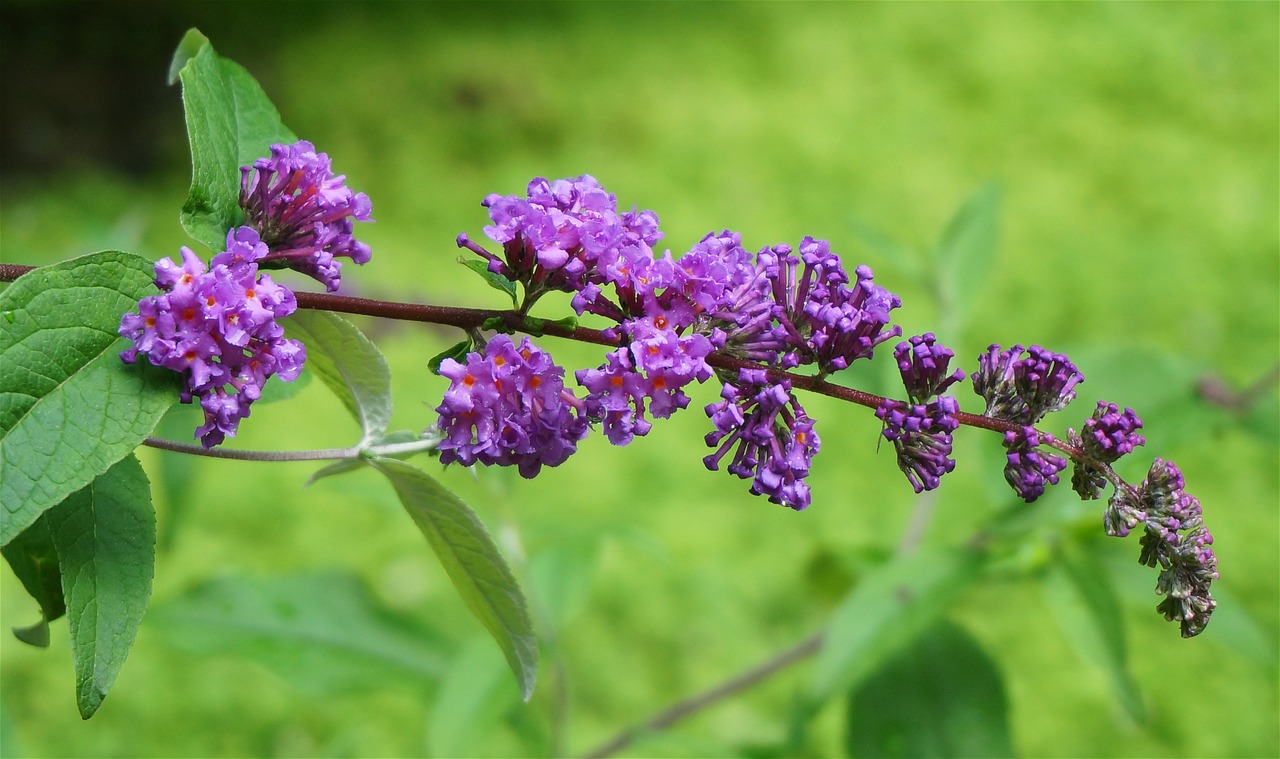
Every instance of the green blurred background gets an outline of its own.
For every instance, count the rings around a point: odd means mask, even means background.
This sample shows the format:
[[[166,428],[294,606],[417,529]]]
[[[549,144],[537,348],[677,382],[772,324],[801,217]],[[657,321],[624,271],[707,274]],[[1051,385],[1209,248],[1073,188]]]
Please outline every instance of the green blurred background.
[[[709,230],[737,229],[749,248],[824,236],[849,264],[866,263],[905,301],[898,317],[908,335],[936,328],[969,367],[987,343],[1036,342],[1070,354],[1088,378],[1075,405],[1049,429],[1077,426],[1099,398],[1136,408],[1150,442],[1119,470],[1139,480],[1154,455],[1176,461],[1204,506],[1221,564],[1220,611],[1202,637],[1187,641],[1154,613],[1154,573],[1136,564],[1137,543],[1102,537],[1099,504],[1080,504],[1065,486],[1028,509],[1057,515],[1022,552],[960,598],[949,616],[985,647],[1002,673],[1015,751],[1027,756],[1275,756],[1280,753],[1277,639],[1280,635],[1280,506],[1275,369],[1280,358],[1280,5],[1268,3],[960,4],[654,4],[5,3],[0,6],[0,260],[37,265],[112,246],[159,259],[188,242],[176,221],[189,178],[179,90],[163,85],[172,49],[191,25],[258,77],[290,128],[328,153],[352,186],[371,195],[377,222],[359,230],[376,252],[370,266],[346,269],[345,293],[412,301],[501,308],[499,296],[453,263],[458,231],[480,237],[486,193],[521,193],[528,178],[593,174],[626,205],[654,209],[677,256]],[[161,538],[153,606],[104,709],[88,723],[77,719],[64,621],[45,652],[0,635],[0,748],[6,756],[387,756],[581,753],[650,713],[761,661],[818,629],[840,597],[920,523],[927,543],[957,542],[1009,502],[994,436],[967,429],[956,436],[958,466],[935,499],[913,496],[867,411],[817,398],[806,402],[824,442],[812,476],[814,507],[799,515],[748,495],[744,482],[702,469],[705,386],[686,411],[624,450],[593,437],[571,461],[528,482],[507,471],[439,473],[483,516],[530,591],[546,648],[538,694],[523,708],[493,645],[470,617],[387,486],[366,472],[302,487],[314,466],[194,461],[142,450],[154,486]],[[845,751],[844,707],[833,702],[789,745],[789,709],[811,672],[804,663],[627,751],[638,755],[838,755]],[[1061,622],[1043,579],[1064,541],[1085,546],[1115,585],[1142,715],[1121,709],[1110,676]],[[999,241],[989,267],[954,307],[940,309],[926,284],[924,256],[961,202],[992,181],[999,189]],[[272,450],[350,445],[357,430],[318,381],[289,401],[256,407],[234,446]],[[458,336],[429,326],[361,321],[393,366],[397,427],[422,429],[445,385],[425,364]],[[0,624],[31,624],[39,611],[5,569]],[[599,363],[598,349],[544,341],[570,370]],[[1263,382],[1241,408],[1205,400],[1205,377],[1236,393]],[[893,366],[881,356],[844,381],[884,389]],[[197,424],[185,408],[163,431],[179,437]]]

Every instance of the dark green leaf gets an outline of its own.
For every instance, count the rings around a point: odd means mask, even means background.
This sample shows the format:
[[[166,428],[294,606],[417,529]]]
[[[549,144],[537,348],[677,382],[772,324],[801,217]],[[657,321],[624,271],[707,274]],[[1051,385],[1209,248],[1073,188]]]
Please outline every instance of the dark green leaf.
[[[984,281],[990,276],[999,232],[998,223],[1000,192],[999,186],[993,182],[985,185],[966,201],[948,223],[933,253],[940,301],[939,308],[944,320],[949,323],[945,331],[953,341],[960,339],[960,332],[973,305],[979,303]]]
[[[465,363],[466,356],[471,351],[473,344],[470,338],[463,340],[431,358],[428,365],[431,372],[438,375],[441,363],[446,359],[452,359],[461,363]]]
[[[193,29],[183,41],[174,57],[174,66],[182,63],[179,71],[193,166],[192,184],[181,217],[183,228],[194,238],[215,251],[223,249],[227,232],[242,221],[244,215],[239,207],[240,168],[268,155],[271,144],[295,142],[297,138],[281,123],[278,112],[254,79],[242,66],[219,56],[208,42]]]
[[[362,427],[364,443],[373,440],[385,433],[392,411],[390,373],[385,359],[377,348],[353,324],[334,313],[316,310],[300,310],[282,320],[287,334],[304,342],[307,350],[307,366],[334,393]]]
[[[149,483],[136,457],[128,455],[87,486],[48,512],[50,532],[57,552],[71,635],[72,650],[77,676],[77,702],[81,716],[87,720],[99,709],[130,650],[150,597],[155,555],[155,519],[151,504]]]
[[[156,604],[148,616],[149,628],[154,627],[173,647],[202,655],[225,654],[251,658],[305,691],[322,695],[359,689],[386,687],[387,681],[433,683],[445,669],[447,645],[437,632],[384,608],[361,579],[343,570],[320,570],[312,573],[268,578],[230,577],[210,580],[164,602]]]
[[[1058,548],[1043,579],[1043,588],[1064,636],[1087,666],[1099,667],[1110,680],[1117,699],[1136,722],[1145,721],[1145,711],[1140,693],[1129,669],[1120,604],[1108,574],[1078,546],[1063,542]]]
[[[834,695],[858,684],[868,673],[934,623],[951,605],[961,591],[977,578],[983,565],[983,555],[961,548],[932,546],[922,548],[888,563],[862,580],[834,612],[828,627],[824,644],[815,664],[808,694],[811,708],[816,708]]]
[[[7,544],[47,510],[84,486],[139,445],[179,396],[180,376],[174,372],[149,366],[144,358],[132,366],[123,365],[118,354],[131,344],[116,334],[122,313],[135,308],[140,297],[157,292],[152,282],[153,264],[138,256],[117,251],[104,251],[36,270],[19,278],[0,294],[0,311],[10,312],[14,321],[0,332],[0,543]]]
[[[958,626],[944,622],[935,625],[873,673],[850,695],[846,724],[846,756],[855,757],[1005,757],[1014,755],[1008,721],[1008,704],[999,669],[975,639]]]
[[[43,648],[50,644],[48,623],[61,617],[66,612],[56,550],[49,530],[48,521],[50,512],[46,511],[39,519],[0,550],[6,560],[31,597],[40,605],[41,619],[29,627],[13,629],[15,636],[26,643]]]
[[[489,286],[506,294],[511,300],[514,308],[518,303],[516,284],[501,274],[489,271],[487,261],[469,258],[458,257],[458,262],[481,277]]]
[[[526,701],[531,697],[536,679],[538,650],[525,599],[511,571],[479,519],[467,505],[424,472],[398,460],[378,457],[370,463],[389,479],[403,505],[426,538],[466,604],[496,640],[517,680],[522,695]]]

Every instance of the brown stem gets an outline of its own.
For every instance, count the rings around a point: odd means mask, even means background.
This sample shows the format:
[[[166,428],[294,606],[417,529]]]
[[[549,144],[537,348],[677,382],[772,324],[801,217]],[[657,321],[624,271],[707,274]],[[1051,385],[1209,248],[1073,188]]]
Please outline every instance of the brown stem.
[[[643,733],[663,730],[719,701],[749,688],[787,667],[816,653],[821,647],[825,635],[821,631],[812,635],[757,666],[704,692],[679,702],[656,713],[646,720],[621,732],[608,741],[583,755],[585,759],[598,759],[611,756],[625,748]]]

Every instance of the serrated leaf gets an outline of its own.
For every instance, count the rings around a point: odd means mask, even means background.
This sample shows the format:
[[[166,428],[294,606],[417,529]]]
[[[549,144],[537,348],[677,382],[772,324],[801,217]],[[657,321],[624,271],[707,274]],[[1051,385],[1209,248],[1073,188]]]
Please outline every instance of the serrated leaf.
[[[130,651],[151,594],[155,552],[155,519],[151,504],[149,483],[136,457],[128,455],[87,486],[48,512],[50,532],[57,552],[71,635],[72,651],[75,664],[77,704],[82,718],[89,719],[100,707]]]
[[[537,644],[524,596],[505,561],[477,516],[466,504],[424,472],[412,466],[394,459],[376,458],[369,462],[388,478],[405,508],[424,535],[464,601],[497,642],[515,676],[523,698],[527,701],[531,697],[536,679],[538,656]]]
[[[121,251],[104,251],[35,270],[21,277],[0,293],[0,309],[14,317],[0,332],[0,546],[8,543],[47,510],[90,482],[143,442],[167,409],[179,399],[180,374],[148,365],[145,359],[129,367],[122,363],[118,354],[131,344],[116,334],[122,313],[136,308],[139,298],[156,292],[151,261]]]
[[[488,261],[469,258],[458,257],[457,262],[478,275],[491,287],[504,293],[511,299],[513,307],[518,306],[516,283],[499,274],[488,270]]]
[[[972,636],[954,624],[944,622],[936,625],[874,672],[850,695],[846,721],[846,757],[1006,757],[1014,755],[1008,719],[1008,701],[997,665]]]
[[[219,654],[247,657],[263,665],[302,690],[319,695],[386,686],[388,679],[419,684],[434,682],[446,668],[447,644],[438,632],[385,608],[360,578],[346,571],[328,569],[302,574],[261,578],[241,576],[209,580],[153,607],[147,621],[172,647],[202,655]]]
[[[961,330],[974,304],[979,303],[984,281],[990,274],[999,233],[998,224],[1000,187],[992,181],[981,188],[965,202],[947,224],[933,252],[940,301],[939,312],[948,326],[944,331],[954,340],[960,339]]]
[[[181,214],[182,227],[195,239],[215,251],[223,249],[227,232],[242,222],[243,214],[239,206],[240,168],[268,155],[271,144],[295,142],[298,138],[282,124],[278,113],[257,82],[242,66],[219,56],[198,31],[190,30],[175,54],[174,65],[184,61],[179,72],[193,167],[192,184]]]
[[[1065,543],[1060,545],[1042,580],[1042,586],[1055,617],[1064,636],[1086,665],[1099,668],[1106,674],[1118,700],[1132,719],[1140,723],[1146,718],[1142,697],[1128,665],[1126,645],[1120,604],[1109,576],[1078,547]]]
[[[439,368],[443,360],[450,358],[463,364],[467,355],[471,351],[473,344],[469,336],[468,338],[455,344],[444,351],[432,357],[428,363],[428,367],[433,374],[439,374]]]
[[[40,605],[41,619],[32,625],[24,628],[12,628],[16,638],[28,644],[43,648],[48,646],[50,641],[48,623],[61,617],[66,611],[56,550],[48,527],[49,512],[45,511],[38,520],[3,547],[0,551],[28,593]]]
[[[353,324],[334,313],[316,310],[300,310],[281,321],[288,335],[302,341],[307,351],[306,365],[339,399],[362,427],[364,444],[385,434],[392,412],[390,371],[383,355]]]
[[[932,546],[895,559],[864,578],[836,609],[828,626],[824,643],[815,663],[808,693],[809,708],[815,709],[836,694],[857,685],[868,673],[934,623],[951,605],[958,594],[979,576],[985,556],[964,548]]]

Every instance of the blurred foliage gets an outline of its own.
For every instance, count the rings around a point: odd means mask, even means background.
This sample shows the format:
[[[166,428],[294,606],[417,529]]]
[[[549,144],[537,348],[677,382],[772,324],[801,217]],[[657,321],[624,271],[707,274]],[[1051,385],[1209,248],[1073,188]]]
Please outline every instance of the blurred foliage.
[[[904,298],[899,319],[908,335],[933,329],[964,358],[992,343],[1036,342],[1071,355],[1089,379],[1059,425],[1078,425],[1099,398],[1137,409],[1150,442],[1119,469],[1139,480],[1153,455],[1177,461],[1204,507],[1221,561],[1220,610],[1204,636],[1187,642],[1154,613],[1153,574],[1136,563],[1137,542],[1102,538],[1100,504],[1082,504],[1063,486],[1012,519],[1032,519],[1027,535],[963,593],[943,624],[996,663],[1015,752],[1035,756],[1273,756],[1280,752],[1276,641],[1280,636],[1280,489],[1274,383],[1245,412],[1206,402],[1198,387],[1206,375],[1240,391],[1280,362],[1280,103],[1280,9],[1274,4],[794,4],[706,5],[49,3],[7,1],[0,9],[5,115],[0,132],[0,259],[37,265],[112,246],[158,259],[189,243],[176,221],[189,181],[178,90],[160,86],[181,32],[195,25],[261,81],[291,128],[323,150],[374,203],[373,263],[345,277],[353,295],[500,308],[504,298],[454,262],[456,233],[480,234],[486,193],[520,193],[530,177],[593,174],[625,204],[655,209],[676,255],[710,229],[738,229],[749,249],[814,234]],[[585,751],[643,716],[764,660],[820,627],[849,589],[881,568],[910,529],[931,546],[959,543],[1008,504],[995,436],[968,430],[957,436],[957,467],[935,498],[912,495],[869,413],[819,397],[805,402],[825,442],[812,478],[815,506],[799,515],[747,495],[745,483],[702,470],[705,386],[687,410],[623,451],[594,438],[567,464],[526,482],[513,472],[446,470],[440,478],[480,512],[532,596],[543,650],[542,681],[528,707],[459,599],[386,485],[367,472],[302,485],[315,466],[194,462],[143,449],[161,520],[154,606],[109,699],[91,723],[76,718],[66,626],[54,623],[52,648],[40,652],[0,635],[3,755],[174,756],[560,755]],[[834,700],[797,730],[791,708],[814,674],[803,664],[627,750],[640,755],[842,754],[847,704]],[[393,370],[396,428],[423,428],[445,385],[425,364],[460,337],[445,328],[362,321]],[[290,401],[256,407],[235,446],[272,449],[347,446],[360,436],[338,402],[314,381]],[[965,318],[940,308],[931,254],[965,199],[999,211],[995,254],[943,279]],[[1130,680],[1116,680],[1114,630],[1076,631],[1097,599],[1120,614]],[[247,619],[326,636],[326,648],[297,648],[226,625]],[[4,628],[29,625],[40,611],[5,570],[0,615]],[[597,365],[597,348],[543,341],[567,367]],[[843,381],[884,388],[894,369],[884,354]],[[549,298],[540,315],[558,318],[568,307]],[[1112,590],[1089,595],[1101,574]]]

